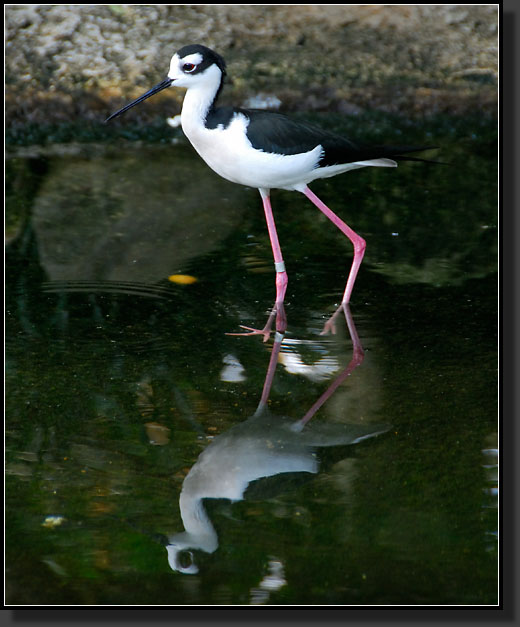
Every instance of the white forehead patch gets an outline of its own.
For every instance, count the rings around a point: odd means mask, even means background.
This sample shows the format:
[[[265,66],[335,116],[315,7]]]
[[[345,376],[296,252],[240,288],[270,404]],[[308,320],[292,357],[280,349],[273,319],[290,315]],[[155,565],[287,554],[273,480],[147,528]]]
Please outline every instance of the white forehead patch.
[[[182,63],[190,63],[194,65],[198,65],[202,62],[203,58],[201,54],[199,53],[193,53],[193,54],[183,57],[181,60]]]
[[[176,52],[171,59],[169,72],[168,75],[171,78],[179,78],[179,69],[182,73],[182,66],[187,63],[190,63],[194,65],[197,65],[201,63],[203,59],[202,55],[200,53],[196,53],[180,58]]]
[[[179,68],[179,64],[180,60],[177,54],[174,54],[171,59],[169,72],[168,75],[171,78],[175,77],[177,73]]]

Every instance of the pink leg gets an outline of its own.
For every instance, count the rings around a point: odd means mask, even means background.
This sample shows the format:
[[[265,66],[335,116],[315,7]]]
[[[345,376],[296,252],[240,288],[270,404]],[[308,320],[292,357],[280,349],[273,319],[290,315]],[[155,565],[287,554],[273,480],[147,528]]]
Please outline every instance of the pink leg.
[[[271,330],[273,318],[276,314],[276,328],[278,332],[284,333],[287,326],[285,311],[283,306],[288,280],[284,262],[282,255],[270,202],[269,190],[265,189],[259,189],[262,198],[267,225],[273,254],[276,273],[276,300],[271,314],[263,330],[255,329],[241,325],[243,329],[247,329],[250,333],[229,333],[229,335],[257,335],[259,334],[264,336],[264,342],[268,340]]]
[[[302,191],[311,202],[331,220],[350,240],[354,247],[354,257],[342,300],[342,304],[348,304],[350,300],[351,295],[359,268],[363,258],[366,246],[365,240],[355,232],[333,212],[306,186]]]
[[[262,198],[267,225],[272,248],[275,265],[276,275],[276,296],[275,307],[284,302],[285,295],[288,279],[282,255],[270,202],[269,190],[259,189]]]

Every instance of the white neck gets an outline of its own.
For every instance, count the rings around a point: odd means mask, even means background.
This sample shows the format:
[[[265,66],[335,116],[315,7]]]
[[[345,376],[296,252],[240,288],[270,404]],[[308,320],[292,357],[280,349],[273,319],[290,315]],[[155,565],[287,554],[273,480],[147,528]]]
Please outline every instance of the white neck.
[[[189,138],[191,132],[198,128],[203,127],[206,117],[214,102],[222,80],[222,74],[220,70],[217,66],[212,66],[205,71],[203,79],[198,83],[194,83],[188,88],[184,98],[181,114],[181,121],[183,130]]]
[[[213,552],[218,547],[218,537],[202,504],[202,500],[198,497],[181,492],[179,503],[180,506],[181,516],[185,529],[194,542],[191,546],[199,548],[209,553]]]

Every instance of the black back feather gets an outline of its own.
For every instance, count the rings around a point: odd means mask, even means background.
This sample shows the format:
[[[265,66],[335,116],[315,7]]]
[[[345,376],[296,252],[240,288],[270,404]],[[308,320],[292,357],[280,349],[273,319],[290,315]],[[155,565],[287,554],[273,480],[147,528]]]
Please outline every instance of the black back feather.
[[[388,158],[396,160],[429,161],[416,157],[405,157],[404,153],[417,152],[435,147],[432,146],[365,146],[354,142],[324,129],[302,122],[296,121],[280,113],[269,111],[228,107],[210,110],[206,120],[206,127],[215,128],[220,125],[226,128],[235,114],[242,113],[249,121],[246,132],[248,138],[254,148],[270,153],[291,155],[307,152],[321,144],[324,152],[319,163],[319,167],[341,164],[380,158]]]

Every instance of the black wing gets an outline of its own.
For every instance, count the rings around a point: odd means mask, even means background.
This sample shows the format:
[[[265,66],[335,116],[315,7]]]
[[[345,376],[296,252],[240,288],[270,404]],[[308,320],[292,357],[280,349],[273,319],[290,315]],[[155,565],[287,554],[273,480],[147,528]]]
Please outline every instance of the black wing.
[[[418,147],[408,146],[363,146],[329,131],[320,128],[303,122],[298,122],[280,113],[261,110],[234,109],[233,112],[243,113],[249,120],[246,134],[254,148],[273,153],[290,155],[310,151],[318,145],[322,146],[324,153],[319,163],[320,167],[379,158],[389,158],[397,160],[411,160],[426,161],[415,157],[405,157],[401,154],[434,148],[429,146]]]

